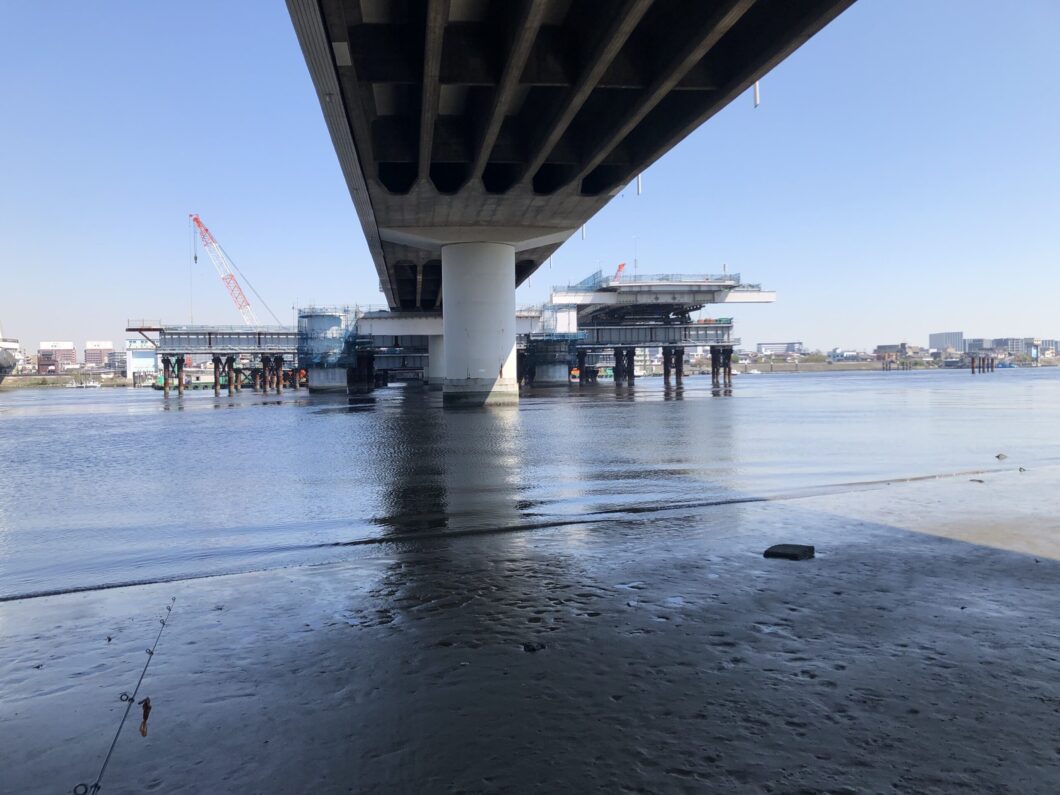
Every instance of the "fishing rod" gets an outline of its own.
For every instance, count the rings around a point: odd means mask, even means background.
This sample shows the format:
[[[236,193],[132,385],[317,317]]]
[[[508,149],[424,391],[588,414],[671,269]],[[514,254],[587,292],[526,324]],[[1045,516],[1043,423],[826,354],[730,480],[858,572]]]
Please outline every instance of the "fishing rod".
[[[90,786],[84,783],[77,784],[73,790],[74,795],[94,795],[101,790],[101,782],[114,750],[124,724],[133,705],[136,701],[136,697],[171,613],[176,599],[172,596],[170,604],[165,607],[166,617],[159,619],[161,626],[152,647],[146,649],[147,659],[138,681],[131,695],[123,691],[120,696],[120,701],[127,703],[126,709],[122,717],[111,745],[107,753],[96,781]],[[141,734],[145,735],[147,718],[151,708],[149,699],[145,698],[141,703],[144,707],[144,719],[141,725]]]

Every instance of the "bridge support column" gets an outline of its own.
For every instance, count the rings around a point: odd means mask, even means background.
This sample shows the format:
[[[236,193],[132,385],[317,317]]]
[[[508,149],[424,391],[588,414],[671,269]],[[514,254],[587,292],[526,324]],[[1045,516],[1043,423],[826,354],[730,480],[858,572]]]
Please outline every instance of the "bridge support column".
[[[623,349],[619,348],[614,348],[614,360],[613,377],[615,384],[619,384],[625,379],[625,362]]]
[[[185,390],[184,375],[185,356],[182,354],[178,354],[176,361],[176,372],[178,392],[178,396],[183,396]]]
[[[219,356],[215,356],[212,358],[213,370],[213,389],[215,397],[220,396],[220,380],[221,360]]]
[[[236,388],[235,378],[234,357],[232,356],[228,356],[225,361],[225,365],[227,385],[227,390],[229,397],[233,396]],[[218,364],[215,364],[215,368],[217,368]]]
[[[515,335],[515,248],[511,245],[495,243],[457,243],[441,246],[445,372],[442,401],[447,405],[477,405],[518,402]]]
[[[683,382],[684,354],[684,347],[677,347],[673,349],[674,367],[675,383],[680,386]]]
[[[428,363],[427,382],[430,389],[435,390],[442,390],[446,375],[446,367],[444,335],[429,335],[428,340]]]
[[[626,349],[626,373],[629,386],[633,386],[635,379],[635,348],[631,347]]]
[[[672,367],[673,349],[669,347],[663,347],[662,350],[664,384],[668,386],[670,384]]]
[[[170,393],[172,364],[170,357],[166,356],[162,356],[163,372],[163,387],[164,397],[168,398]]]
[[[728,346],[722,349],[722,360],[724,375],[724,386],[730,388],[732,387],[732,362],[733,348]]]
[[[720,370],[721,356],[720,349],[715,346],[710,346],[711,374],[712,386],[716,387],[720,386]]]
[[[283,386],[283,357],[279,355],[273,357],[273,361],[275,385],[275,391],[277,395],[282,394]]]

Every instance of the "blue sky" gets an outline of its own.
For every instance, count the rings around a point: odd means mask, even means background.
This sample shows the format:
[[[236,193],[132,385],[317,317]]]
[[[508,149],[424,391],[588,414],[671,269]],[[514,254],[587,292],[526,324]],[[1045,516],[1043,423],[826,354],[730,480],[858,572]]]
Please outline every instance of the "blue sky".
[[[644,174],[644,195],[628,189],[603,210],[519,291],[519,303],[543,301],[549,287],[633,260],[635,244],[640,272],[716,272],[723,266],[780,293],[776,305],[741,307],[731,312],[744,342],[799,339],[814,347],[866,347],[903,340],[924,345],[929,331],[963,330],[970,336],[1060,336],[1060,47],[1060,2],[1025,0],[1004,7],[984,0],[861,0],[762,81],[762,106],[742,96]],[[40,339],[122,339],[127,317],[234,324],[240,319],[205,256],[190,264],[188,212],[198,212],[275,312],[287,322],[296,303],[381,303],[377,280],[283,2],[0,2],[0,323],[32,349]]]

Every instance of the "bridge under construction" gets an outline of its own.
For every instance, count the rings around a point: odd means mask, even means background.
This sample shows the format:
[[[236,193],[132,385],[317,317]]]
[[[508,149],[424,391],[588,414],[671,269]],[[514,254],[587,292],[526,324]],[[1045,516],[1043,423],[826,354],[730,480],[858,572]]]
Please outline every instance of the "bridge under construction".
[[[709,349],[714,383],[731,386],[731,364],[734,347],[739,344],[731,317],[692,318],[706,306],[774,302],[775,293],[742,281],[740,274],[674,274],[621,276],[621,270],[611,279],[598,272],[578,283],[554,287],[549,303],[516,312],[517,380],[523,386],[558,386],[570,383],[593,384],[605,372],[618,384],[632,385],[637,375],[637,350],[659,350],[664,380],[683,381],[686,351]],[[372,310],[347,307],[307,307],[300,310],[298,326],[216,326],[168,325],[153,321],[129,321],[127,331],[139,333],[154,344],[161,364],[163,393],[168,396],[173,388],[182,395],[186,384],[185,369],[195,357],[213,364],[213,391],[218,395],[223,387],[231,394],[247,386],[268,392],[305,386],[311,391],[363,393],[394,380],[421,380],[433,387],[443,387],[446,340],[443,313]]]

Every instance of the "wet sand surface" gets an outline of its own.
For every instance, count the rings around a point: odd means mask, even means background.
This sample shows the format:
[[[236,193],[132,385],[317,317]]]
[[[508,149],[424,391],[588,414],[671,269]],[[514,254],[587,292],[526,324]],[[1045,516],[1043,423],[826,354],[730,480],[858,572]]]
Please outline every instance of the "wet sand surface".
[[[126,726],[104,781],[104,792],[1056,792],[1060,773],[1060,578],[1056,522],[1043,511],[1014,512],[1057,481],[1055,470],[917,482],[803,499],[669,511],[546,529],[436,538],[381,546],[346,562],[0,603],[0,791],[15,793],[60,792],[94,779],[123,709],[117,695],[133,687],[169,596],[178,600],[141,690],[154,704],[146,739],[136,733],[137,711]],[[805,563],[762,559],[762,549],[780,542],[814,543],[818,557]]]

